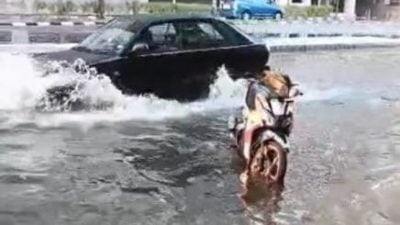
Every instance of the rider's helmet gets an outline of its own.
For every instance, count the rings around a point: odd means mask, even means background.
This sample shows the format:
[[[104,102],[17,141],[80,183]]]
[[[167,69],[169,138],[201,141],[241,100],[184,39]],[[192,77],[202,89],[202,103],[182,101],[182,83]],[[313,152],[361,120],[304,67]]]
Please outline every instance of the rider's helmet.
[[[269,110],[272,114],[274,119],[273,125],[288,135],[291,133],[293,116],[289,109],[290,107],[286,107],[287,103],[284,99],[289,99],[292,87],[294,85],[288,75],[285,74],[277,70],[265,69],[260,80],[271,92],[270,98],[267,98]]]
[[[291,84],[290,78],[286,75],[279,71],[269,70],[264,70],[263,73],[262,82],[268,87],[277,95],[280,97],[288,97]]]

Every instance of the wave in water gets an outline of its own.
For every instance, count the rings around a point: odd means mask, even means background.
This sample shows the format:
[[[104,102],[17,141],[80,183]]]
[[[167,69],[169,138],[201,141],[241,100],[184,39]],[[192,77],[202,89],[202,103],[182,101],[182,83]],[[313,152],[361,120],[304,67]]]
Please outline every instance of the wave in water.
[[[45,75],[43,70],[36,66],[34,60],[28,56],[20,54],[0,53],[0,68],[2,68],[2,76],[0,84],[0,127],[13,126],[20,124],[33,123],[39,126],[58,126],[66,123],[75,122],[86,124],[91,124],[97,122],[112,122],[128,120],[148,120],[155,121],[170,118],[177,118],[187,116],[194,113],[199,113],[241,106],[245,95],[245,80],[232,80],[226,70],[222,67],[217,73],[217,79],[211,86],[211,91],[207,99],[189,103],[181,103],[177,101],[160,99],[154,96],[130,96],[124,95],[115,87],[107,76],[76,73],[71,67],[62,68],[59,64],[52,65],[53,69],[58,67],[58,71]],[[83,84],[83,88],[79,89],[71,98],[79,98],[88,106],[108,105],[110,107],[81,112],[61,112],[45,113],[34,110],[37,104],[46,94],[49,88],[72,83],[78,86]],[[335,97],[335,94],[344,93],[339,90],[312,90],[305,93],[304,100],[309,101],[324,99]]]

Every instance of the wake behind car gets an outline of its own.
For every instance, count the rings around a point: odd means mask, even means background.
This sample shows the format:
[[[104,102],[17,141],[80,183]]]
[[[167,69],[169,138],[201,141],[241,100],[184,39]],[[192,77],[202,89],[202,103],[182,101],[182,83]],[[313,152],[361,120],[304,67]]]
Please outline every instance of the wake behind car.
[[[96,68],[98,72],[109,76],[115,86],[125,94],[143,94],[150,93],[162,98],[184,101],[191,101],[207,96],[209,92],[209,87],[216,77],[217,69],[224,65],[233,79],[252,76],[263,68],[269,57],[269,52],[264,44],[255,42],[249,37],[230,24],[216,18],[204,16],[143,16],[133,16],[119,17],[114,19],[89,36],[79,44],[69,50],[39,54],[34,57],[42,61],[65,61],[72,64],[76,59],[83,59],[88,66]]]

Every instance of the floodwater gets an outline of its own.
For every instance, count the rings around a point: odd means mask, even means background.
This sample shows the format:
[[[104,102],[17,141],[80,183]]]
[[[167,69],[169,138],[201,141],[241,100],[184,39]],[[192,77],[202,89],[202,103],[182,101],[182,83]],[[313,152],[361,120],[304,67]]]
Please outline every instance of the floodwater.
[[[400,122],[399,118],[400,82],[399,49],[375,49],[368,50],[279,54],[272,55],[271,65],[279,67],[300,83],[305,94],[298,102],[296,122],[291,141],[286,185],[282,192],[267,193],[257,198],[253,204],[245,204],[239,197],[240,192],[238,158],[230,147],[231,142],[226,129],[228,115],[241,105],[245,91],[241,82],[230,80],[222,68],[209,99],[188,104],[162,100],[153,97],[125,96],[118,92],[107,79],[80,79],[88,88],[79,95],[90,105],[112,103],[109,108],[84,112],[39,112],[34,110],[34,105],[48,87],[79,78],[70,71],[63,71],[52,76],[42,77],[41,72],[27,56],[0,52],[1,79],[0,84],[0,225],[22,224],[27,225],[68,225],[199,224],[280,224],[302,225],[371,224],[400,224],[399,202],[400,192]]]

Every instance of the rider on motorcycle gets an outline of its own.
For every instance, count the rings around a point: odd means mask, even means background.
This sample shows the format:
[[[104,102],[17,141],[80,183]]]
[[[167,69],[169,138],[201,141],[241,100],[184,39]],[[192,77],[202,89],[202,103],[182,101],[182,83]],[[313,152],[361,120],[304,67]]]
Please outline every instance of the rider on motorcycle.
[[[266,66],[263,70],[259,79],[251,80],[248,86],[245,102],[247,107],[244,108],[242,112],[242,119],[241,123],[237,123],[237,118],[233,124],[231,123],[231,131],[233,132],[237,129],[243,129],[244,142],[242,147],[243,149],[243,155],[246,160],[246,170],[241,176],[241,180],[247,180],[247,172],[250,159],[250,150],[253,131],[258,127],[267,125],[272,126],[273,124],[272,117],[268,100],[274,98],[289,98],[291,86],[293,85],[289,77],[280,72],[271,70],[269,66]],[[285,133],[290,134],[292,124],[290,120],[289,124],[285,124]]]

